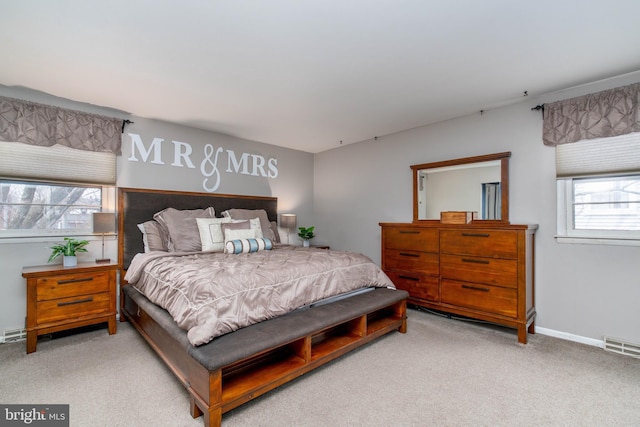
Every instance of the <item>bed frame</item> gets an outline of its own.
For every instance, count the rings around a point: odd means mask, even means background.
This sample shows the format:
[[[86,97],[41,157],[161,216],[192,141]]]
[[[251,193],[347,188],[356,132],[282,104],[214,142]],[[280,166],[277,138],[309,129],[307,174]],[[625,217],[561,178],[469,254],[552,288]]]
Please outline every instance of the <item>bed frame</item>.
[[[275,222],[277,214],[277,198],[118,188],[118,249],[121,279],[121,297],[120,320],[129,320],[190,393],[190,413],[194,418],[204,415],[204,426],[220,426],[223,414],[271,390],[392,331],[406,332],[406,292],[381,288],[327,304],[300,310],[244,328],[217,338],[205,345],[196,347],[189,344],[185,331],[180,329],[166,311],[152,303],[124,281],[124,275],[134,255],[143,251],[142,237],[137,224],[151,219],[154,213],[166,208],[193,209],[214,206],[217,214],[229,208],[265,209],[270,220]]]

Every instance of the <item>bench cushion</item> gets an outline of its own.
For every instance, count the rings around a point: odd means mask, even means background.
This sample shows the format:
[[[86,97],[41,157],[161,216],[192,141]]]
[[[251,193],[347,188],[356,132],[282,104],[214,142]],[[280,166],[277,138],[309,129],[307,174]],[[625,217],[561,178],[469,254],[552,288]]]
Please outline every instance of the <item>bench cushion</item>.
[[[167,311],[152,303],[130,285],[126,285],[121,289],[130,297],[169,334],[187,349],[188,354],[199,363],[211,371],[221,368],[269,349],[288,343],[315,332],[375,311],[406,299],[409,295],[406,291],[383,288],[377,288],[372,291],[356,295],[327,304],[294,311],[285,315],[258,323],[219,337],[204,345],[195,347],[188,342],[186,332],[177,326]]]

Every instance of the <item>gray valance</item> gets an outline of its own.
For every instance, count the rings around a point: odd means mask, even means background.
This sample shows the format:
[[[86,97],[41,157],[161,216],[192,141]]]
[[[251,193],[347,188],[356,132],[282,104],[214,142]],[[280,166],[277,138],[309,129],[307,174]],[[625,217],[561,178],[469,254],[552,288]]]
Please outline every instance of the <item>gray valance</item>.
[[[81,150],[113,153],[117,155],[121,155],[121,136],[123,120],[109,117],[40,104],[11,98],[0,97],[0,140],[11,142],[20,142],[32,145],[43,146],[52,146],[57,144]]]
[[[622,135],[634,132],[640,132],[640,109],[639,105],[640,89],[640,83],[630,85],[544,105],[543,143],[552,146],[584,140]]]

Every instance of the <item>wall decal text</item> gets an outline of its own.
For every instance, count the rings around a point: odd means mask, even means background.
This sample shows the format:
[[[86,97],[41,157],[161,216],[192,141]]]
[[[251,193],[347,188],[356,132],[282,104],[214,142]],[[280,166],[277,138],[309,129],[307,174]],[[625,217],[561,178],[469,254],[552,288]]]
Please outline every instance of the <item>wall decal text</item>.
[[[216,192],[221,182],[221,174],[218,168],[219,161],[224,161],[226,156],[226,165],[224,173],[237,174],[276,179],[278,175],[277,159],[272,157],[267,159],[262,155],[243,152],[238,156],[234,150],[215,147],[211,144],[206,144],[203,149],[203,159],[200,163],[199,170],[204,179],[202,183],[205,192]],[[163,138],[155,137],[147,146],[139,134],[129,133],[131,140],[131,152],[128,158],[129,162],[140,162],[161,165],[166,164],[163,158]],[[174,140],[170,142],[173,146],[172,161],[169,166],[192,169],[197,169],[193,159],[193,147],[188,143]]]

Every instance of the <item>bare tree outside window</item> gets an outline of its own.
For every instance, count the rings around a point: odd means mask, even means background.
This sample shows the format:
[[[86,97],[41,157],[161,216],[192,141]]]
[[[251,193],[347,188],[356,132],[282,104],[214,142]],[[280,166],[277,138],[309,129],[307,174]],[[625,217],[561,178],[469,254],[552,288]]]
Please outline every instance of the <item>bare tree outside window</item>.
[[[23,182],[6,180],[0,180],[0,233],[15,235],[22,231],[27,235],[36,235],[40,232],[47,234],[57,231],[91,232],[91,213],[100,212],[102,204],[102,187],[94,187],[71,185]]]

